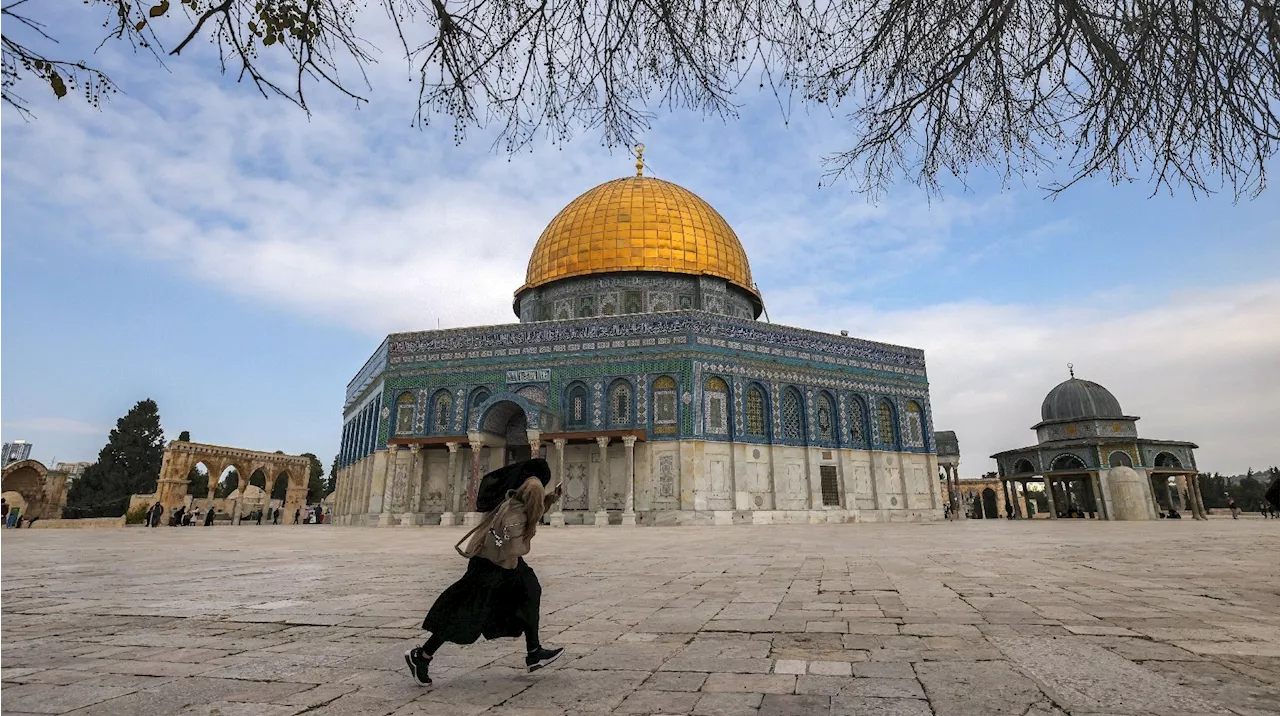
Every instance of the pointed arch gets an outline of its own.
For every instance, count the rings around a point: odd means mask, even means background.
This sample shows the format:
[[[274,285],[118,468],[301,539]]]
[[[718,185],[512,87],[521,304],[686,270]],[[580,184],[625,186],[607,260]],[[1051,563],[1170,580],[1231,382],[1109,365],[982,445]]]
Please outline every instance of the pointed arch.
[[[834,400],[828,391],[818,391],[814,405],[814,416],[815,430],[819,443],[826,445],[832,445],[836,443],[836,423],[837,419]]]
[[[484,386],[480,386],[473,389],[470,394],[468,401],[467,419],[468,423],[474,419],[476,411],[491,397],[491,393],[488,388]]]
[[[782,392],[781,417],[782,439],[803,444],[807,442],[804,428],[805,420],[803,401],[799,390],[793,386],[789,386]]]
[[[730,417],[730,389],[728,384],[722,377],[712,376],[705,381],[703,393],[704,407],[704,430],[706,435],[727,437],[729,433]]]
[[[453,395],[448,389],[440,389],[432,396],[430,417],[431,423],[431,432],[435,434],[448,434],[452,432],[453,420]]]
[[[570,384],[566,390],[564,405],[564,416],[566,426],[571,429],[584,429],[589,423],[589,392],[586,385],[579,380]]]
[[[924,417],[923,410],[918,402],[910,399],[905,406],[906,419],[903,428],[903,443],[905,447],[920,448],[925,447],[924,436]]]
[[[609,424],[612,427],[623,427],[631,425],[634,421],[634,392],[630,382],[622,378],[618,378],[611,383],[607,391]]]
[[[750,383],[747,388],[745,402],[745,431],[747,436],[762,439],[769,437],[769,416],[768,393],[757,383]]]
[[[879,402],[877,409],[877,418],[879,430],[879,437],[881,446],[889,450],[897,450],[899,445],[898,436],[898,428],[894,406],[888,398],[882,398]]]
[[[652,413],[653,431],[655,435],[675,435],[679,434],[678,381],[670,375],[663,375],[655,379],[652,384],[652,401],[653,409]]]
[[[851,395],[849,401],[849,415],[848,437],[851,446],[863,448],[867,447],[869,443],[868,438],[867,412],[866,405],[860,396]]]
[[[403,391],[396,400],[395,431],[396,435],[412,434],[416,415],[417,401],[412,391]]]

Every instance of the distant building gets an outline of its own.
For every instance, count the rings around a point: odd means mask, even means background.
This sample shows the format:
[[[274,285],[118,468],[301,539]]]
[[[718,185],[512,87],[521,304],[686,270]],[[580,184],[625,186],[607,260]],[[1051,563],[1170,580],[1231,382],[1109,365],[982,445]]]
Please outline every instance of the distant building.
[[[81,477],[87,467],[93,464],[91,461],[80,461],[78,462],[60,462],[55,464],[55,471],[66,473],[68,481],[73,481]]]
[[[2,465],[7,465],[29,459],[30,454],[33,446],[24,440],[14,440],[16,441],[3,443],[3,460]]]

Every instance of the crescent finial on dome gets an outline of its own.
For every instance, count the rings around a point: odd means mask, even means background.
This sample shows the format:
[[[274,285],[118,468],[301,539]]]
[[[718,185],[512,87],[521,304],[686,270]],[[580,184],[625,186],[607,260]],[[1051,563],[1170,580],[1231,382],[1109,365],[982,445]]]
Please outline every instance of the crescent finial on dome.
[[[644,167],[643,154],[645,150],[645,145],[641,143],[634,146],[634,149],[636,153],[636,177],[642,177]]]

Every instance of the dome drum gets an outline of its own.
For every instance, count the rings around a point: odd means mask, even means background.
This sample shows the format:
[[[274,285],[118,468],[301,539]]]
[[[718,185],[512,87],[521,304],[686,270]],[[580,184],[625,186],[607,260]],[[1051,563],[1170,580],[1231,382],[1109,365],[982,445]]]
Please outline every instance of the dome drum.
[[[761,305],[757,297],[720,278],[644,271],[636,271],[562,279],[537,288],[527,289],[516,296],[514,309],[521,322],[564,320],[579,318],[688,310],[701,310],[740,318],[753,319],[760,313]]]

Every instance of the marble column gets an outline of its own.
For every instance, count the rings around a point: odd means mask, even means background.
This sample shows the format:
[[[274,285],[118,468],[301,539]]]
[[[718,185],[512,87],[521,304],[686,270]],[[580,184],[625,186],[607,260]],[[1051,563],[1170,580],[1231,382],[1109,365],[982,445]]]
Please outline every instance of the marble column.
[[[1093,493],[1096,507],[1097,518],[1100,520],[1108,519],[1104,497],[1101,488],[1101,479],[1097,472],[1089,472],[1090,488]]]
[[[387,444],[387,456],[385,460],[381,510],[378,520],[378,526],[390,526],[392,519],[392,505],[395,487],[396,471],[396,464],[399,458],[399,445]]]
[[[464,518],[464,524],[471,525],[478,524],[479,516],[476,512],[477,493],[480,479],[480,460],[483,443],[482,438],[468,440],[471,451],[471,467],[466,500],[466,514]]]
[[[1057,519],[1057,511],[1056,502],[1053,490],[1052,478],[1046,476],[1044,479],[1045,493],[1048,501],[1049,519]]]
[[[446,502],[446,508],[441,517],[440,526],[452,526],[456,524],[456,513],[461,509],[461,491],[457,478],[457,458],[459,443],[455,442],[447,442],[446,447],[448,451],[448,464],[445,478]]]
[[[1005,518],[1011,518],[1013,514],[1013,501],[1011,497],[1009,483],[1007,479],[1002,479],[1001,481],[1004,500],[1003,510]]]
[[[961,488],[958,470],[958,465],[950,465],[951,478],[953,483],[958,497],[957,508],[957,519],[962,520],[967,520],[967,507],[964,503],[963,494]]]
[[[595,526],[599,527],[608,526],[608,517],[604,497],[608,482],[608,460],[607,449],[610,439],[607,435],[595,438],[599,449],[599,465],[597,477],[595,481],[597,487],[595,491]]]
[[[1207,519],[1207,515],[1203,501],[1198,474],[1194,474],[1189,477],[1190,485],[1190,491],[1193,497],[1197,519]]]
[[[557,465],[556,469],[558,478],[556,483],[561,487],[562,495],[555,503],[550,518],[550,525],[554,527],[565,527],[565,520],[563,510],[563,493],[567,491],[565,461],[565,448],[568,440],[564,438],[555,438],[553,442],[556,450]]]
[[[415,525],[417,521],[417,514],[420,510],[422,495],[422,465],[423,461],[421,452],[422,446],[417,444],[410,444],[409,451],[411,456],[406,478],[407,483],[405,491],[405,513],[401,516],[400,525],[405,526]]]
[[[637,439],[633,434],[622,438],[625,448],[625,456],[627,480],[625,496],[624,510],[621,524],[633,526],[636,524],[636,516],[634,508],[634,486],[635,480],[634,457],[634,446]]]

